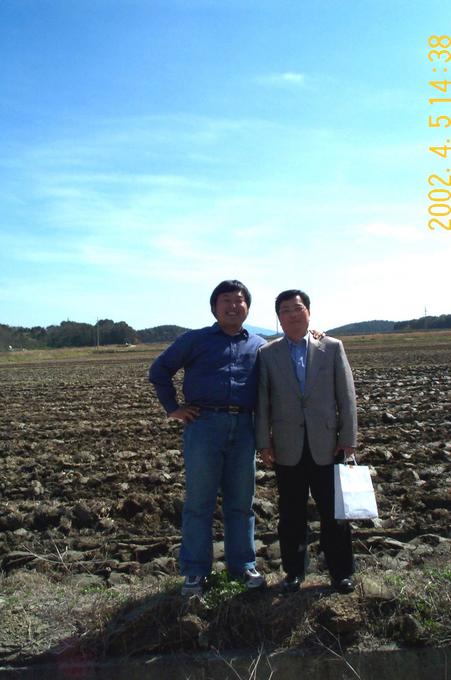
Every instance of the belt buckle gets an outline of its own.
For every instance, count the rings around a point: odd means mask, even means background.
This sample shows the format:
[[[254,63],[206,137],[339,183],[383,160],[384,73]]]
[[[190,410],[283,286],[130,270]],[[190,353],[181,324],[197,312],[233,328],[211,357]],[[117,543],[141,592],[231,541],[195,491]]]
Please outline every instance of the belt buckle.
[[[240,412],[240,407],[235,405],[232,405],[228,407],[228,412],[232,414],[239,414]]]

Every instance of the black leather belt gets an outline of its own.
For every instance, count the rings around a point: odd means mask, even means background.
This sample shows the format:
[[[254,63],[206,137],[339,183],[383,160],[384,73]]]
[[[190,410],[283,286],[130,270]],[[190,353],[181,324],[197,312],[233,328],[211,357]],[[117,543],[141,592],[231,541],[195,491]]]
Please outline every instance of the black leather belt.
[[[217,413],[222,412],[233,414],[251,413],[253,411],[246,407],[239,406],[235,405],[219,406],[211,406],[199,405],[199,408],[202,410],[212,411]]]

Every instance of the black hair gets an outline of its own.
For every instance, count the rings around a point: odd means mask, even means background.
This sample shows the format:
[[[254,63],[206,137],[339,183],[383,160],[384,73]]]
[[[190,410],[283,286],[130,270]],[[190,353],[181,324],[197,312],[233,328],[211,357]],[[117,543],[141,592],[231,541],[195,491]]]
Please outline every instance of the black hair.
[[[210,300],[210,304],[212,312],[214,313],[218,296],[223,293],[228,293],[238,291],[242,292],[246,302],[247,306],[250,307],[251,303],[251,295],[249,291],[245,285],[241,282],[237,280],[225,280],[216,286],[211,295]]]
[[[299,296],[304,304],[308,311],[310,311],[310,299],[308,295],[304,292],[300,290],[296,289],[292,289],[281,292],[278,296],[275,301],[275,308],[277,316],[279,316],[279,310],[282,302],[293,298]]]

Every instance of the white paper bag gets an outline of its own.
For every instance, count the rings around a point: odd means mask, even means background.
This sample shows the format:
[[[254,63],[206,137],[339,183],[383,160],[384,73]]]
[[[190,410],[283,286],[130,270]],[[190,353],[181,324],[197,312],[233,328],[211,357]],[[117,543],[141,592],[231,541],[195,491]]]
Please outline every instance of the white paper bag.
[[[335,519],[365,519],[378,517],[378,513],[374,491],[368,466],[360,465],[337,464],[334,466],[335,484]]]

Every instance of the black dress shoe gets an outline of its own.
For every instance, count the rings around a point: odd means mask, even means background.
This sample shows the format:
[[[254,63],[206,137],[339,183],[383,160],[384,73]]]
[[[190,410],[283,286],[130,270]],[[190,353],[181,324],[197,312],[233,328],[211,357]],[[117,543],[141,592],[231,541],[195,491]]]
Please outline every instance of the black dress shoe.
[[[332,581],[332,585],[335,590],[342,594],[352,593],[355,589],[355,585],[351,577],[346,577],[341,579],[335,579]]]
[[[288,574],[284,580],[282,588],[284,594],[290,594],[296,592],[300,589],[301,584],[304,579],[302,576]]]

